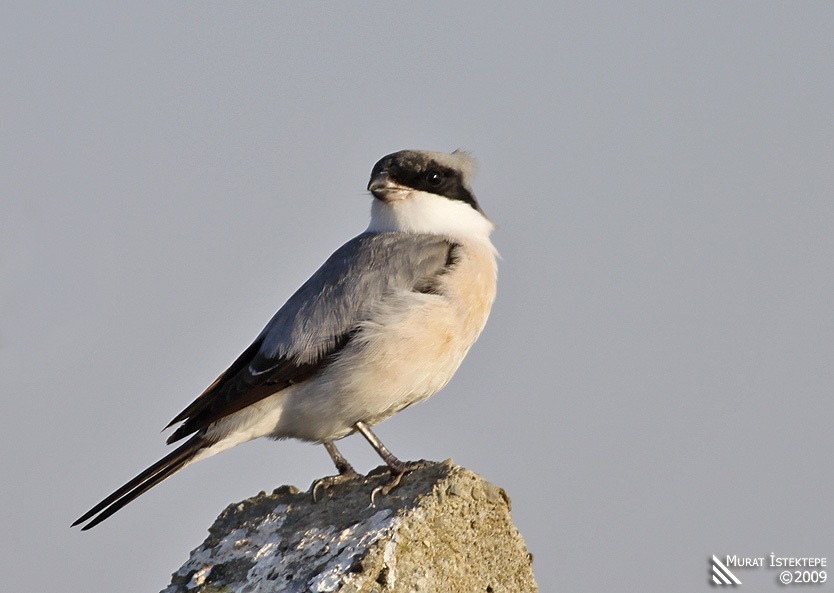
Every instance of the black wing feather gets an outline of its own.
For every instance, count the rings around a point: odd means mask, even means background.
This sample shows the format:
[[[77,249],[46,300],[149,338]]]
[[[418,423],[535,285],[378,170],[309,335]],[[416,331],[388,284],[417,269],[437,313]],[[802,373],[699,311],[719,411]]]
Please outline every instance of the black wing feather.
[[[320,359],[311,363],[294,363],[284,357],[276,363],[272,360],[273,368],[267,373],[259,374],[256,382],[247,369],[258,368],[263,361],[262,356],[254,349],[255,354],[251,355],[254,346],[261,346],[258,340],[240,356],[228,371],[219,377],[206,391],[168,425],[185,420],[166,441],[170,444],[207,427],[214,422],[284,389],[293,384],[302,382],[323,369],[333,360],[333,355],[346,346],[352,334],[348,333],[338,337],[335,346]]]

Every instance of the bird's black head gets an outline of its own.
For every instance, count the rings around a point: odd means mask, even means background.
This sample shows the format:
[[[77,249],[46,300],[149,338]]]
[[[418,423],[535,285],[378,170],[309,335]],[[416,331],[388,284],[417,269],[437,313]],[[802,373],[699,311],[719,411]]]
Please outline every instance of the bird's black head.
[[[473,160],[465,153],[456,150],[452,154],[414,150],[404,150],[384,156],[373,167],[368,189],[375,197],[384,201],[389,199],[393,192],[415,190],[435,194],[453,200],[457,200],[468,204],[477,211],[483,213],[469,185],[469,180],[474,168]]]

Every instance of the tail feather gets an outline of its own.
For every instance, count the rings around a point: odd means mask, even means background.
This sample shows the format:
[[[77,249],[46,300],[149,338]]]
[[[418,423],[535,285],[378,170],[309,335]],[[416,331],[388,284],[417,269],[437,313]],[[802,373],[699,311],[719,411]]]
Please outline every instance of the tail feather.
[[[92,519],[81,530],[88,530],[95,526],[159,483],[185,467],[199,451],[211,445],[202,435],[197,434],[181,446],[148,468],[107,497],[74,522],[73,527]]]

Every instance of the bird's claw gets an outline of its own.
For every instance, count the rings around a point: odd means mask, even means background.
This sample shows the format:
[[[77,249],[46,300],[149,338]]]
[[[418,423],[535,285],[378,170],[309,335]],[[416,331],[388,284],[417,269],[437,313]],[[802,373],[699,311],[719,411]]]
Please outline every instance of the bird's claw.
[[[371,508],[376,506],[376,496],[379,494],[386,496],[401,483],[402,478],[405,474],[427,467],[432,463],[425,460],[418,461],[400,462],[393,466],[389,465],[390,479],[386,482],[378,486],[372,491],[370,504]]]
[[[355,479],[361,479],[364,477],[352,469],[335,475],[329,476],[317,480],[313,483],[312,492],[312,499],[315,504],[319,501],[318,495],[320,491],[323,491],[334,486],[342,484]]]

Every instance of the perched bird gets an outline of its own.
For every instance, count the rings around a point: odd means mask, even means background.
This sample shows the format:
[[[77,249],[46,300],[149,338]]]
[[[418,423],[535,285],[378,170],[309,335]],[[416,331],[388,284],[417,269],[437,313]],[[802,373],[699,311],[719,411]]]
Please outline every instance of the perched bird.
[[[367,188],[374,197],[368,229],[342,246],[296,291],[237,360],[165,428],[181,423],[166,441],[172,443],[190,437],[181,446],[111,494],[72,524],[90,529],[157,484],[188,465],[260,436],[275,439],[293,438],[323,444],[340,473],[317,481],[312,493],[358,476],[334,442],[356,432],[363,434],[390,469],[390,480],[373,493],[388,494],[406,473],[420,467],[422,462],[400,462],[369,429],[403,409],[430,397],[447,384],[484,327],[496,294],[496,253],[489,237],[494,227],[482,211],[469,185],[474,163],[467,154],[406,150],[387,155],[374,165]]]

